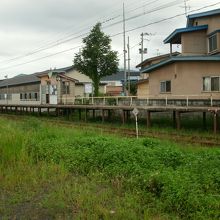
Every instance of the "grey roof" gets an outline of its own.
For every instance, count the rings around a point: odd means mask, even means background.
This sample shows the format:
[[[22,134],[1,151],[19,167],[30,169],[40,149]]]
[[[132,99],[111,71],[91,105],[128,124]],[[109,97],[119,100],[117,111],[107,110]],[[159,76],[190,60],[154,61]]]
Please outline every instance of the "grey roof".
[[[159,68],[164,66],[175,62],[188,61],[188,62],[195,61],[200,61],[198,62],[205,61],[215,61],[220,62],[220,56],[175,56],[177,57],[172,57],[168,59],[162,61],[156,64],[151,65],[148,67],[140,71],[143,73],[149,73]]]
[[[165,59],[170,57],[172,55],[169,53],[165,54],[164,54],[157,56],[145,59],[145,60],[137,65],[136,68],[141,67],[147,63],[153,61],[160,59]],[[176,51],[177,52],[174,52],[173,51],[172,56],[177,56],[181,54],[182,53],[180,53]]]
[[[67,72],[74,69],[74,66],[69,66],[67,67],[55,69],[50,69],[40,72],[33,73],[38,76],[42,76],[47,74],[52,71],[53,72],[59,73],[62,72]]]
[[[40,79],[34,74],[29,75],[21,74],[23,75],[19,75],[12,78],[7,79],[0,81],[0,88],[3,87],[9,86],[13,86],[25,84],[36,83],[40,83]]]
[[[124,79],[124,71],[120,71],[115,74],[111,74],[113,75],[106,76],[102,78],[101,77],[101,81],[123,81]],[[135,77],[133,76],[137,77],[140,76],[140,72],[136,71],[131,71],[130,76]]]

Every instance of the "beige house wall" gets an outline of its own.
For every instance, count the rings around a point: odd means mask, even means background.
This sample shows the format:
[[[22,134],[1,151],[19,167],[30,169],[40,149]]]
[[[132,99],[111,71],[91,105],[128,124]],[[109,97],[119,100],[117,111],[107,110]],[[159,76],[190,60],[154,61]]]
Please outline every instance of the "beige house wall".
[[[0,100],[0,104],[23,104],[21,105],[30,104],[40,104],[40,83],[35,83],[31,84],[21,85],[9,87],[8,88],[0,88],[0,94],[2,95],[9,94],[11,98],[7,100],[1,99]],[[30,93],[37,93],[38,95],[38,100],[28,98]],[[26,93],[27,95],[27,99],[20,99],[20,94],[24,94]]]
[[[149,84],[147,80],[146,82],[145,82],[138,84],[137,89],[137,96],[141,98],[142,97],[150,96],[149,95]]]
[[[193,26],[200,25],[208,25],[208,29],[206,33],[206,43],[207,47],[206,54],[209,54],[209,49],[208,47],[209,43],[209,39],[208,35],[213,32],[220,29],[220,15],[216,15],[214,16],[199,18],[195,19],[193,25]],[[212,53],[220,53],[220,35],[218,32],[217,34],[217,39],[218,39],[217,43],[217,47],[218,49]],[[201,43],[201,47],[202,49],[202,45]],[[194,50],[194,47],[193,48]]]
[[[41,104],[41,102],[39,99],[38,101],[32,100],[26,99],[28,100],[20,100],[20,93],[16,93],[11,95],[11,99],[7,100],[9,101],[5,100],[0,100],[0,104],[5,104],[20,105],[37,105]]]
[[[84,74],[83,74],[76,70],[71,70],[66,73],[66,77],[67,76],[77,80],[81,83],[92,83],[92,82],[91,78],[90,78]],[[75,97],[81,97],[85,96],[85,90],[84,85],[77,85],[76,83],[75,90]],[[99,85],[99,92],[103,94],[107,93],[106,92],[106,87],[105,85],[101,85],[100,87]]]
[[[200,96],[209,94],[216,95],[216,94],[220,96],[220,92],[203,92],[203,77],[208,76],[220,76],[220,62],[208,61],[210,62],[179,62],[168,65],[154,71],[149,74],[149,96],[159,96],[163,95],[167,96],[172,95],[200,95]],[[171,80],[171,93],[160,93],[160,81]]]
[[[182,49],[182,55],[188,56],[193,55],[203,55],[207,54],[207,40],[206,31],[199,31],[195,32],[184,33],[181,35]]]
[[[216,30],[220,29],[220,15],[216,15],[214,16],[199,18],[195,19],[193,25],[194,26],[196,26],[196,22],[198,26],[201,25],[208,25],[208,30],[207,34],[209,34]]]
[[[2,88],[0,88],[0,94],[3,94],[7,93],[7,90],[9,94],[20,93],[38,92],[40,91],[40,83],[37,83],[35,84],[20,85],[16,86],[8,87],[8,91],[6,87]]]
[[[84,74],[83,74],[76,70],[71,70],[67,72],[66,73],[65,75],[74,79],[78,80],[80,82],[86,82],[84,83],[88,82],[89,83],[93,81],[89,78],[89,77]]]

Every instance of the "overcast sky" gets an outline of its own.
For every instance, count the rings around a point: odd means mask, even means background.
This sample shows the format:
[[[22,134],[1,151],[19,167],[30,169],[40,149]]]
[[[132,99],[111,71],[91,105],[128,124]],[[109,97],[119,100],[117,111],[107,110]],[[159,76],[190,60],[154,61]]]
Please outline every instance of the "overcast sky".
[[[11,77],[21,73],[28,74],[41,71],[52,68],[59,68],[72,65],[74,55],[82,45],[82,37],[85,36],[96,22],[102,22],[103,31],[112,37],[112,48],[118,51],[120,62],[120,67],[123,67],[123,52],[122,17],[122,7],[124,1],[125,7],[125,16],[129,19],[126,23],[126,30],[136,29],[125,34],[130,37],[131,57],[131,65],[133,69],[141,60],[139,52],[140,34],[143,32],[151,35],[145,37],[144,45],[148,50],[148,54],[143,56],[146,58],[169,52],[169,45],[164,45],[163,41],[174,29],[186,26],[186,19],[185,14],[172,19],[157,23],[156,22],[185,12],[184,4],[184,0],[113,0],[109,1],[103,0],[34,0],[0,0],[0,78],[4,78],[5,74]],[[214,0],[186,0],[187,8],[188,12],[195,13],[220,8],[220,1]],[[193,11],[204,7],[214,5],[198,11]],[[181,50],[177,46],[175,50]],[[150,25],[147,24],[154,23]]]

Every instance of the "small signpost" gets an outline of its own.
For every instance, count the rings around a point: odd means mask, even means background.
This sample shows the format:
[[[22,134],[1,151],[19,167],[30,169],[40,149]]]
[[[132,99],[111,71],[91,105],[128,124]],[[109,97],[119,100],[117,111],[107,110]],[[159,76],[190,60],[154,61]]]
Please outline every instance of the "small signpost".
[[[134,108],[132,112],[133,113],[135,117],[136,127],[136,136],[138,140],[138,116],[139,112],[137,108]]]
[[[84,89],[85,89],[85,93],[88,94],[92,94],[93,90],[93,88],[92,83],[86,83]]]

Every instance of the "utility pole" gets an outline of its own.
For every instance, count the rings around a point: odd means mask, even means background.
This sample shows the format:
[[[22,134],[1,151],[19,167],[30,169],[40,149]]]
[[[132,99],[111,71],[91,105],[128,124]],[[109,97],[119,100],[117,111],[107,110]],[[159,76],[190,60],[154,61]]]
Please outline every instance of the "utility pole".
[[[123,89],[124,95],[127,95],[127,91],[126,86],[127,80],[126,65],[126,40],[125,36],[126,38],[125,33],[125,7],[123,2],[123,34],[124,50],[124,87]]]
[[[144,43],[144,33],[141,33],[141,62],[143,62],[143,57]]]
[[[187,10],[187,5],[186,0],[184,0],[185,13],[186,18],[188,13]]]
[[[8,75],[6,75],[5,78],[7,83],[6,90],[6,100],[8,106]]]
[[[128,38],[128,42],[127,46],[128,52],[128,92],[129,96],[130,94],[131,90],[130,92],[131,88],[130,75],[130,44],[129,35]]]
[[[141,44],[141,49],[139,49],[139,51],[141,55],[141,62],[143,62],[144,53],[145,55],[147,52],[147,48],[144,48],[144,36],[147,35],[148,35],[148,36],[152,34],[145,33],[141,33],[141,41],[140,46]]]

